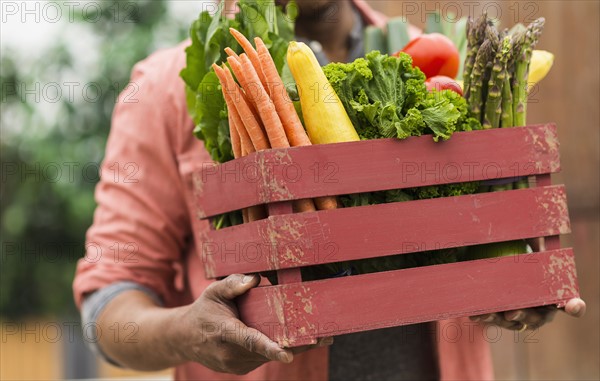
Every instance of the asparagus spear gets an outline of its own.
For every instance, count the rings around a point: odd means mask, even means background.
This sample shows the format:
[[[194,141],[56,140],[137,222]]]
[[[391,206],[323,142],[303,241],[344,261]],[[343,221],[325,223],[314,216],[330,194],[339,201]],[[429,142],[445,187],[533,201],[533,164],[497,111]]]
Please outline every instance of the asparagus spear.
[[[502,128],[509,127],[513,127],[513,120],[514,122],[513,113],[513,103],[511,83],[509,75],[507,69],[506,73],[506,77],[504,78],[502,90],[502,106],[501,126]]]
[[[544,26],[545,18],[539,18],[530,24],[525,32],[520,34],[518,40],[515,55],[513,83],[513,104],[514,126],[525,126],[526,122],[527,100],[527,86],[529,66],[533,49],[536,46]]]
[[[465,60],[464,73],[463,71],[464,90],[463,92],[466,99],[469,99],[470,92],[471,76],[474,66],[477,54],[483,42],[485,35],[485,31],[488,24],[487,14],[483,14],[476,20],[469,17],[467,24],[467,54]]]
[[[481,112],[484,107],[483,103],[485,99],[482,97],[483,85],[484,79],[486,75],[487,64],[490,60],[493,53],[492,42],[486,39],[479,49],[477,54],[471,75],[469,99],[469,104],[471,111],[472,117],[478,120],[481,120]]]
[[[499,38],[499,34],[495,26],[490,23],[486,28],[485,35],[485,39],[490,41],[491,45],[491,50],[487,61],[485,67],[485,69],[481,78],[481,98],[482,102],[481,107],[481,115],[480,120],[483,124],[485,117],[485,106],[488,95],[489,80],[490,80],[494,63],[494,59],[499,48],[500,42]]]
[[[483,126],[485,128],[499,128],[502,111],[503,90],[505,81],[508,77],[507,64],[509,58],[512,45],[511,42],[511,38],[507,36],[503,38],[501,46],[497,50],[492,69],[490,79],[488,83],[488,89]],[[508,88],[510,92],[510,83]]]

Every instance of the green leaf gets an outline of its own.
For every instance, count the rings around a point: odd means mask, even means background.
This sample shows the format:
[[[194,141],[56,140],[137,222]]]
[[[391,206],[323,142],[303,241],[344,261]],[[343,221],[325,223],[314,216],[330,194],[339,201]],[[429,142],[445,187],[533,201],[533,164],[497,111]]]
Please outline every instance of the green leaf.
[[[210,71],[204,78],[198,88],[196,94],[196,102],[195,113],[199,121],[195,129],[195,135],[204,141],[206,149],[215,160],[221,162],[227,161],[233,158],[229,141],[229,133],[225,103],[218,78],[214,71]]]

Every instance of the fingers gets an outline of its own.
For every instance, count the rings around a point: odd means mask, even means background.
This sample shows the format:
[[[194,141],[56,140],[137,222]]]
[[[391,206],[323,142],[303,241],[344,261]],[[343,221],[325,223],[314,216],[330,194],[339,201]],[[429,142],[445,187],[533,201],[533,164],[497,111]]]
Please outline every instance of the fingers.
[[[482,315],[471,317],[471,320],[490,324],[494,324],[507,329],[513,330],[536,329],[549,322],[552,320],[557,310],[554,306],[548,306],[546,307],[542,307],[516,310]]]
[[[581,317],[585,314],[586,310],[586,304],[582,299],[578,298],[572,298],[566,305],[564,309],[566,313],[570,315],[570,316],[577,317],[577,318]]]
[[[297,347],[295,347],[291,349],[294,354],[299,354],[307,351],[313,349],[332,345],[334,341],[334,337],[326,337],[324,338],[319,338],[316,344]]]
[[[538,328],[552,320],[557,310],[555,307],[542,307],[538,308],[524,309],[504,312],[504,320],[511,322],[520,323],[521,325],[525,324],[530,329],[534,329]]]
[[[205,290],[206,296],[219,300],[231,300],[245,293],[252,288],[257,286],[260,281],[259,277],[255,275],[232,274],[222,280],[214,282]]]
[[[225,340],[231,343],[236,344],[251,352],[256,353],[272,361],[278,361],[286,363],[291,363],[293,359],[293,355],[292,351],[281,348],[278,344],[269,339],[268,337],[257,330],[246,326],[240,321],[236,319],[232,319],[226,323],[227,331],[235,334],[225,335]]]
[[[471,320],[475,321],[479,321],[488,324],[492,324],[508,329],[514,330],[518,330],[522,327],[521,323],[510,321],[508,321],[502,316],[498,313],[490,313],[492,314],[487,314],[471,317]]]

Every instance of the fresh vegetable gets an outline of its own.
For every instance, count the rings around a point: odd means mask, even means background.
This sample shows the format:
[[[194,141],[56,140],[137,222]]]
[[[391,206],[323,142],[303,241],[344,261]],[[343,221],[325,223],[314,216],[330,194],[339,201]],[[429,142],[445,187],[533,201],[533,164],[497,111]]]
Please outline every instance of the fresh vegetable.
[[[468,37],[468,51],[464,74],[464,93],[468,101],[473,116],[481,121],[486,128],[522,126],[526,124],[527,91],[530,84],[529,77],[530,67],[533,55],[533,50],[539,38],[545,22],[543,18],[536,20],[528,26],[517,25],[508,32],[499,32],[484,13],[477,21],[469,20],[467,33]],[[545,75],[552,65],[552,54],[535,54],[541,61],[536,62],[535,71],[537,80]]]
[[[485,128],[522,126],[526,124],[526,101],[530,67],[534,48],[540,36],[544,23],[543,17],[526,27],[518,24],[509,31],[499,32],[484,13],[477,21],[469,20],[468,27],[469,57],[465,67],[464,77],[465,81],[465,94],[468,98],[472,114],[482,122]],[[526,242],[521,240],[468,247],[465,259],[479,259],[525,253],[528,248]],[[529,180],[523,179],[517,182],[491,186],[489,191],[498,191],[527,188]],[[539,71],[545,75],[552,61]]]
[[[378,27],[369,25],[365,28],[364,37],[364,44],[365,52],[375,51],[376,50],[387,54],[387,38],[384,32],[384,30]]]
[[[223,75],[225,79],[225,83],[221,80],[222,87],[225,87],[227,92],[233,91],[234,94],[232,102],[235,108],[239,114],[248,136],[252,143],[254,150],[259,151],[266,149],[271,148],[271,145],[263,130],[260,117],[257,118],[252,110],[249,102],[240,87],[235,82],[229,70],[223,70]],[[215,63],[213,67],[215,71],[219,76],[220,69]],[[240,80],[244,83],[241,78],[246,78],[238,75],[238,80]]]
[[[533,50],[531,58],[529,73],[529,88],[534,86],[546,77],[553,65],[554,61],[554,55],[548,51],[540,50]]]
[[[323,144],[354,141],[358,141],[359,137],[344,107],[334,89],[329,83],[312,50],[305,43],[290,42],[287,58],[290,70],[296,82],[299,91],[303,117],[312,144]]]
[[[483,15],[475,21],[469,17],[467,24],[467,48],[464,66],[463,79],[464,83],[463,90],[466,100],[470,98],[471,78],[472,72],[474,68],[476,58],[479,51],[480,47],[484,40],[485,32],[488,25],[487,16]]]
[[[487,89],[487,99],[485,105],[485,112],[483,122],[483,127],[486,129],[499,127],[502,114],[502,91],[504,86],[505,80],[508,76],[507,64],[511,54],[512,43],[511,42],[511,37],[507,36],[502,40],[502,45],[497,49]]]
[[[478,51],[474,63],[473,70],[471,76],[468,101],[472,115],[477,120],[481,121],[482,111],[484,107],[485,94],[484,87],[488,85],[487,77],[489,73],[488,68],[488,63],[493,62],[492,59],[494,50],[492,40],[485,40]]]
[[[493,258],[505,256],[523,254],[529,252],[530,248],[524,240],[517,240],[505,242],[471,246],[467,248],[467,254],[469,258],[473,260],[480,259]]]
[[[460,59],[458,49],[448,37],[438,33],[424,34],[414,39],[400,51],[410,55],[413,59],[413,64],[421,69],[427,78],[439,75],[447,76],[453,78],[457,76],[460,64]]]
[[[215,162],[223,162],[233,159],[233,155],[229,133],[229,118],[224,98],[220,89],[218,78],[210,66],[214,63],[221,64],[228,58],[224,50],[227,46],[237,53],[241,53],[242,48],[229,32],[229,28],[234,28],[244,35],[252,38],[261,37],[267,46],[279,73],[284,74],[284,83],[293,85],[293,78],[285,76],[287,66],[285,59],[288,44],[294,37],[294,22],[295,14],[285,12],[281,7],[277,7],[274,0],[239,0],[238,5],[240,11],[232,20],[223,13],[223,6],[219,8],[213,17],[207,11],[201,13],[190,29],[192,44],[186,49],[187,61],[186,67],[182,70],[181,75],[186,84],[186,90],[188,109],[196,126],[194,134],[203,141],[206,148]],[[289,7],[290,11],[296,7]]]
[[[288,96],[283,82],[277,71],[275,64],[264,42],[259,38],[255,38],[255,43],[257,47],[261,68],[269,87],[269,94],[281,119],[288,141],[292,147],[301,146],[306,146],[312,144],[304,128],[296,111],[294,104]],[[335,197],[320,197],[315,199],[314,202],[319,210],[333,209],[337,208],[337,202]],[[311,209],[312,200],[301,200],[296,205],[300,211],[307,211]]]
[[[403,53],[397,57],[384,55],[374,50],[365,57],[348,64],[332,63],[324,67],[325,75],[338,95],[361,139],[376,139],[394,136],[400,138],[425,134],[432,134],[436,140],[449,138],[454,131],[481,129],[481,125],[470,117],[466,100],[453,91],[447,90],[429,92],[426,87],[424,74],[417,68],[413,67],[411,57]],[[303,279],[315,279],[340,274],[351,274],[398,269],[441,263],[450,263],[462,258],[465,248],[427,252],[416,255],[399,255],[332,264],[303,269]],[[471,194],[478,190],[478,182],[407,189],[346,195],[338,198],[345,207],[363,206],[391,202],[401,202],[410,200]]]
[[[248,105],[245,100],[235,102],[229,90],[235,88],[239,96],[239,89],[233,80],[228,70],[222,69],[215,64],[213,64],[214,71],[222,84],[222,92],[228,106],[229,125],[232,144],[233,153],[236,158],[244,156],[256,151],[249,136],[240,113],[250,113]],[[259,205],[242,210],[242,217],[244,222],[250,222],[266,218],[266,211],[264,207]],[[218,229],[222,227],[223,220],[222,216],[217,222],[216,228]],[[231,224],[238,224],[233,221],[230,221]],[[239,141],[239,148],[236,147]]]
[[[284,84],[281,78],[265,44],[260,38],[255,38],[255,44],[257,47],[261,71],[265,75],[265,80],[268,85],[268,92],[281,119],[287,137],[291,146],[301,146],[312,145],[297,114],[293,104],[287,95]]]
[[[425,83],[428,90],[431,91],[435,90],[439,91],[444,90],[451,90],[462,96],[463,92],[461,86],[459,82],[449,77],[445,76],[436,76],[427,79]]]
[[[459,52],[459,70],[456,79],[462,80],[463,68],[467,51],[467,41],[466,26],[468,21],[468,17],[461,17],[453,12],[449,11],[443,14],[438,11],[427,13],[426,22],[424,33],[440,33],[449,38],[457,48]]]
[[[408,30],[408,24],[405,17],[397,17],[389,20],[387,24],[387,52],[396,52],[401,50],[409,44],[410,40]]]
[[[289,148],[291,144],[286,135],[283,120],[295,129],[296,139],[305,145],[310,143],[301,125],[297,126],[300,122],[293,108],[291,115],[286,113],[290,110],[284,106],[283,94],[276,94],[274,87],[269,91],[261,83],[269,84],[272,80],[282,85],[279,91],[285,91],[272,59],[264,43],[260,38],[256,38],[255,42],[262,53],[262,57],[245,37],[232,28],[230,31],[243,48],[246,53],[238,55],[229,49],[225,50],[229,54],[228,63],[245,90],[245,94],[256,111],[257,118],[252,118],[249,126],[260,138],[264,138],[263,129],[265,129],[270,148]],[[298,212],[316,211],[315,205],[311,199],[293,201],[294,210]],[[281,114],[277,109],[271,94],[280,98],[279,103],[283,106]],[[259,119],[260,131],[255,129],[254,120]],[[258,72],[262,73],[262,80],[259,76]],[[255,57],[254,62],[248,57]]]
[[[468,116],[467,103],[458,94],[448,91],[428,93],[425,83],[425,75],[417,68],[413,67],[411,57],[403,53],[398,57],[383,55],[376,51],[370,53],[364,58],[360,58],[349,64],[332,63],[324,67],[325,75],[338,95],[352,122],[362,139],[371,139],[385,137],[397,137],[402,139],[411,136],[417,136],[431,133],[436,141],[440,138],[447,139],[456,131],[479,129],[480,125]]]
[[[533,49],[537,43],[544,26],[545,19],[541,18],[536,20],[529,26],[525,32],[515,37],[515,43],[518,49],[514,54],[514,73],[512,86],[513,90],[513,109],[515,126],[525,126],[526,122],[527,99],[528,77],[530,63]]]

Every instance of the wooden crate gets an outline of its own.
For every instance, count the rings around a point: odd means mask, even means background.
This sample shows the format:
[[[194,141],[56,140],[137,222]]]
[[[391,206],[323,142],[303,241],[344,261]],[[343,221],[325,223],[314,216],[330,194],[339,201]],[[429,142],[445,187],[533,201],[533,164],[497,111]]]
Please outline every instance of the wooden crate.
[[[277,270],[279,286],[259,286],[237,300],[241,318],[246,324],[259,330],[282,345],[290,347],[315,343],[317,338],[380,328],[545,305],[563,306],[569,299],[579,296],[573,250],[560,248],[559,235],[571,233],[564,185],[551,185],[550,174],[560,170],[556,125],[546,124],[518,128],[456,133],[449,141],[434,143],[431,136],[415,137],[404,140],[388,139],[265,151],[219,165],[205,165],[194,177],[198,218],[207,218],[259,204],[268,204],[269,218],[262,220],[206,233],[199,251],[208,277],[217,278],[236,273],[253,273]],[[508,257],[470,261],[312,281],[302,281],[299,268],[312,265],[538,237],[545,239],[545,251]],[[472,181],[530,177],[532,188],[296,214],[292,213],[291,200]]]

